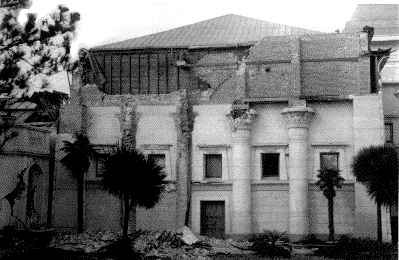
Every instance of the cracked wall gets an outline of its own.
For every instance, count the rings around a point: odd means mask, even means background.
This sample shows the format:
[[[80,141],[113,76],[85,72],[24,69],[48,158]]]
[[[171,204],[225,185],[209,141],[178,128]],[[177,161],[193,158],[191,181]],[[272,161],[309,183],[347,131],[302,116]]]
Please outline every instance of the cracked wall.
[[[82,130],[89,136],[91,143],[100,148],[106,145],[112,145],[122,141],[140,149],[146,154],[153,153],[165,153],[168,162],[165,168],[168,173],[166,180],[168,183],[167,188],[160,203],[150,210],[137,208],[137,228],[152,229],[173,229],[184,226],[185,222],[189,219],[190,198],[189,185],[191,181],[191,148],[191,133],[194,117],[191,112],[191,105],[185,89],[168,94],[126,95],[107,95],[100,91],[96,85],[85,85],[75,92],[79,96],[72,99],[78,99],[79,106],[65,111],[64,115],[68,120],[74,116],[82,115]],[[96,166],[93,162],[86,179],[86,198],[85,205],[86,219],[85,225],[88,229],[95,230],[104,228],[117,230],[121,226],[123,213],[122,203],[114,201],[98,184],[99,179],[96,175]],[[63,179],[68,178],[68,174],[58,162],[57,171],[58,182]],[[63,194],[72,199],[74,190],[68,188],[62,191],[56,190],[58,196]],[[63,222],[66,215],[61,212],[56,211],[57,224]],[[68,204],[63,212],[74,212],[74,205]],[[109,214],[95,213],[98,209],[109,208]],[[69,224],[68,229],[73,228],[73,221]],[[75,219],[69,213],[68,218]],[[64,128],[64,132],[72,129]]]
[[[297,36],[266,37],[250,48],[245,56],[239,57],[232,52],[220,54],[207,54],[195,65],[194,74],[212,86],[209,97],[209,102],[228,103],[235,99],[248,98],[291,98],[333,96],[345,97],[351,94],[370,94],[370,61],[368,55],[367,33],[354,33],[352,34],[328,34]]]

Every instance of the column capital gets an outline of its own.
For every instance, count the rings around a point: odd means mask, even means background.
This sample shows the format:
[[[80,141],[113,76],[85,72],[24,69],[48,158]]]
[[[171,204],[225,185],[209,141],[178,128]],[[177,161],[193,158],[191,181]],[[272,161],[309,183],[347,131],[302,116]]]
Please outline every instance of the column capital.
[[[290,128],[298,127],[301,128],[307,128],[314,114],[314,110],[311,108],[304,106],[294,106],[296,107],[291,107],[283,109],[282,113],[285,117],[287,123],[287,127]]]
[[[254,121],[257,115],[255,110],[253,109],[249,109],[242,113],[243,114],[238,115],[233,111],[230,113],[226,115],[229,119],[230,121],[230,125],[233,132],[237,130],[251,130]]]

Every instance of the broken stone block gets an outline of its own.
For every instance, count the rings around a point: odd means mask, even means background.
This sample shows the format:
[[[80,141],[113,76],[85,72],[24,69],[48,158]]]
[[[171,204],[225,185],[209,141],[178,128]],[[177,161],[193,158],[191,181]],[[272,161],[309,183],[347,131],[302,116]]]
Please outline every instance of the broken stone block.
[[[191,230],[186,226],[185,226],[181,229],[182,235],[181,239],[185,244],[190,245],[191,245],[199,241],[199,240]]]

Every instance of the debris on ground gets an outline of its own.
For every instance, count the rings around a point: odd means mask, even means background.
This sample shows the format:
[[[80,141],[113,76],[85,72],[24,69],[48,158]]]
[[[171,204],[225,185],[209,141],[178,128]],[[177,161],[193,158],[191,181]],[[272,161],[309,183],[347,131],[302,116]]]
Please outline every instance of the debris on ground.
[[[252,252],[246,249],[252,244],[246,241],[236,241],[232,239],[223,240],[201,236],[196,236],[187,226],[177,230],[153,231],[140,231],[130,235],[133,250],[138,252],[145,256],[150,258],[155,257],[163,259],[186,259],[209,260],[213,254],[248,254]],[[102,231],[100,232],[87,232],[83,234],[61,234],[54,236],[50,244],[50,247],[89,253],[98,251],[112,244],[121,238],[121,234],[109,231]]]
[[[89,231],[82,234],[63,234],[63,233],[55,235],[52,239],[49,245],[50,247],[74,251],[83,251],[87,253],[94,252],[104,247],[113,243],[119,238],[119,234],[115,232],[108,231],[92,232]]]
[[[190,245],[191,245],[199,241],[199,240],[191,230],[186,226],[185,226],[181,229],[182,235],[182,237],[181,238],[185,244]]]

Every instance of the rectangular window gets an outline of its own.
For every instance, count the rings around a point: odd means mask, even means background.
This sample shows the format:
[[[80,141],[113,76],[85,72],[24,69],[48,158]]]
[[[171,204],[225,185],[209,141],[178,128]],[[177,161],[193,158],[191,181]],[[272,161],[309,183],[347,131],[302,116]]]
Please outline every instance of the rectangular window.
[[[339,153],[334,152],[332,153],[320,153],[320,169],[326,169],[339,170]]]
[[[393,143],[393,123],[385,123],[385,142],[388,143]]]
[[[222,178],[222,155],[220,154],[206,154],[204,155],[205,169],[205,178]]]
[[[262,153],[261,156],[262,174],[262,178],[273,177],[278,177],[279,175],[279,158],[280,154],[278,153]]]
[[[148,157],[148,159],[158,163],[161,167],[165,167],[166,163],[165,165],[165,154],[149,154]]]

